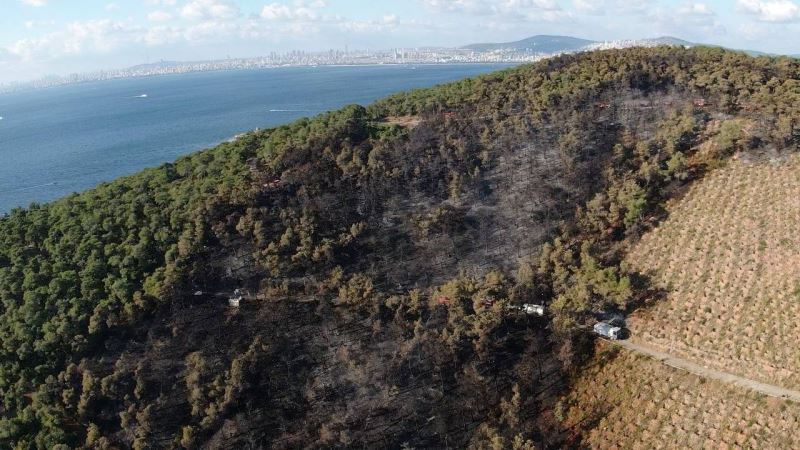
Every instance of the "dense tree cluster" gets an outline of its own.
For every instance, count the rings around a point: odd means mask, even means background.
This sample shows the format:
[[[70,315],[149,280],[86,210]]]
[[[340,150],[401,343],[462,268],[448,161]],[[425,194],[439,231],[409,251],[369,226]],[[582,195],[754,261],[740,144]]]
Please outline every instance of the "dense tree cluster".
[[[243,432],[256,445],[266,445],[369,446],[370,434],[351,431],[370,416],[350,404],[355,391],[386,403],[369,407],[393,413],[395,438],[372,445],[444,445],[448,435],[458,447],[528,449],[549,439],[537,413],[547,406],[541,386],[555,355],[567,366],[586,355],[584,326],[599,312],[630,308],[647,281],[620,264],[627,244],[663,214],[662,202],[736,152],[796,149],[800,146],[800,62],[787,58],[754,58],[720,49],[663,47],[570,55],[443,86],[394,95],[367,107],[353,106],[274,129],[249,133],[233,141],[51,203],[12,211],[0,223],[0,446],[24,448],[155,446],[191,448],[215,439],[246,409],[264,426]],[[275,323],[273,332],[259,328],[257,319],[227,348],[211,348],[198,329],[179,321],[216,302],[214,294],[194,298],[193,291],[225,292],[245,284],[265,301],[316,305],[316,312],[303,315],[316,328],[369,319],[371,338],[384,346],[359,345],[362,353],[337,353],[337,376],[320,374],[307,359],[324,353],[315,338],[296,348],[287,343],[290,323]],[[476,205],[500,209],[515,198],[522,206],[539,205],[517,225],[482,215]],[[412,374],[440,386],[407,405],[395,396]],[[527,257],[502,253],[522,244],[506,242],[497,256],[482,237],[504,233],[520,242],[536,234]],[[550,318],[533,320],[508,312],[523,302],[547,303]],[[307,427],[282,434],[269,427],[295,428],[281,417],[306,418]],[[419,116],[414,128],[389,124],[387,116]],[[459,406],[470,413],[470,426],[457,423]],[[523,167],[537,168],[534,179],[523,178]],[[328,381],[346,393],[323,393]]]

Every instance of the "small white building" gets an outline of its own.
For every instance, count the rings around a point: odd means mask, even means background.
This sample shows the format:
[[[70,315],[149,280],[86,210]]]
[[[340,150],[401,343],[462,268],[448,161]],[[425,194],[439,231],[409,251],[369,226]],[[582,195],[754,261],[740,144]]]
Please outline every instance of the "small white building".
[[[545,312],[545,307],[541,304],[522,304],[522,311],[529,315],[544,316]]]
[[[240,296],[233,296],[235,297],[231,297],[228,299],[228,303],[230,307],[239,308],[242,297]]]

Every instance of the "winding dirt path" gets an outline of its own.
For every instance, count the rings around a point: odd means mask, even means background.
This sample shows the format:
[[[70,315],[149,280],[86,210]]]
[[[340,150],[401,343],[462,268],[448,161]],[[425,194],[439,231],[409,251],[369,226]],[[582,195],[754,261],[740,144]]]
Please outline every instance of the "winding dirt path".
[[[645,355],[658,360],[669,366],[695,374],[706,378],[713,379],[732,384],[770,396],[800,403],[800,391],[788,389],[760,382],[729,373],[707,368],[685,359],[674,356],[641,344],[634,343],[628,340],[606,341],[607,342],[622,347],[630,351]]]

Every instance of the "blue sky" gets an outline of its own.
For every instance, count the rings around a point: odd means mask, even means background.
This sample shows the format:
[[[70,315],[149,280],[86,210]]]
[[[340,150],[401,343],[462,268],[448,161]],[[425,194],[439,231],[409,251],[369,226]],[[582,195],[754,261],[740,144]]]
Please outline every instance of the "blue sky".
[[[598,40],[630,39],[671,35],[694,41],[779,53],[800,54],[800,0],[391,0],[0,0],[0,82],[37,78],[48,75],[121,67],[162,59],[184,60],[250,56],[295,49],[320,50],[343,47],[372,49],[429,45],[457,46],[475,42],[515,40],[536,34],[561,34]]]

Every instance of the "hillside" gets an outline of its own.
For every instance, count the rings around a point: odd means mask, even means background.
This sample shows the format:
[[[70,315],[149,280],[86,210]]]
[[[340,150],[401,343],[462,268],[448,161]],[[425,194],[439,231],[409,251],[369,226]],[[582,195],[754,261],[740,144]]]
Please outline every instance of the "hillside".
[[[649,44],[658,45],[681,46],[685,46],[689,47],[697,45],[697,44],[678,38],[670,36],[664,36],[650,39],[643,40]]]
[[[460,48],[481,52],[487,52],[499,50],[510,51],[532,52],[546,54],[555,54],[569,52],[592,50],[606,45],[606,43],[567,36],[536,35],[522,40],[502,43],[480,43],[468,45]],[[665,46],[682,46],[691,47],[699,45],[688,41],[670,36],[661,36],[663,37],[625,41],[624,46],[642,46],[646,47]]]
[[[558,403],[555,411],[564,421],[570,442],[580,441],[585,447],[600,449],[624,448],[639,449],[653,448],[653,442],[664,448],[797,448],[800,444],[800,437],[796,432],[800,417],[800,405],[760,395],[719,381],[709,380],[666,366],[657,361],[620,350],[602,349],[592,365],[581,376],[569,394]]]
[[[430,89],[398,94],[366,107],[356,105],[274,129],[251,132],[234,141],[49,204],[14,210],[0,221],[0,447],[35,448],[447,448],[542,448],[570,444],[554,408],[593,360],[594,342],[587,329],[601,313],[632,310],[650,303],[662,289],[654,277],[630,267],[626,251],[671,210],[667,202],[713,175],[735,155],[769,153],[783,157],[797,151],[800,65],[792,59],[755,58],[718,49],[660,48],[576,54]],[[545,303],[546,317],[527,316],[518,309],[523,303]],[[239,308],[227,304],[236,288],[247,290]]]
[[[558,36],[538,35],[517,41],[502,43],[481,43],[473,44],[461,47],[465,49],[482,52],[496,50],[506,50],[529,51],[543,53],[557,53],[575,51],[595,42],[594,41],[566,36]]]
[[[645,235],[626,258],[634,269],[651,276],[654,284],[663,289],[665,298],[636,317],[630,325],[634,337],[716,368],[791,388],[800,387],[800,356],[797,352],[800,333],[796,319],[800,313],[800,238],[797,232],[800,221],[800,161],[796,156],[788,158],[765,155],[761,158],[741,158],[714,172],[691,188],[682,199],[669,208],[669,218],[652,232]],[[741,136],[747,131],[747,124],[743,124]]]

